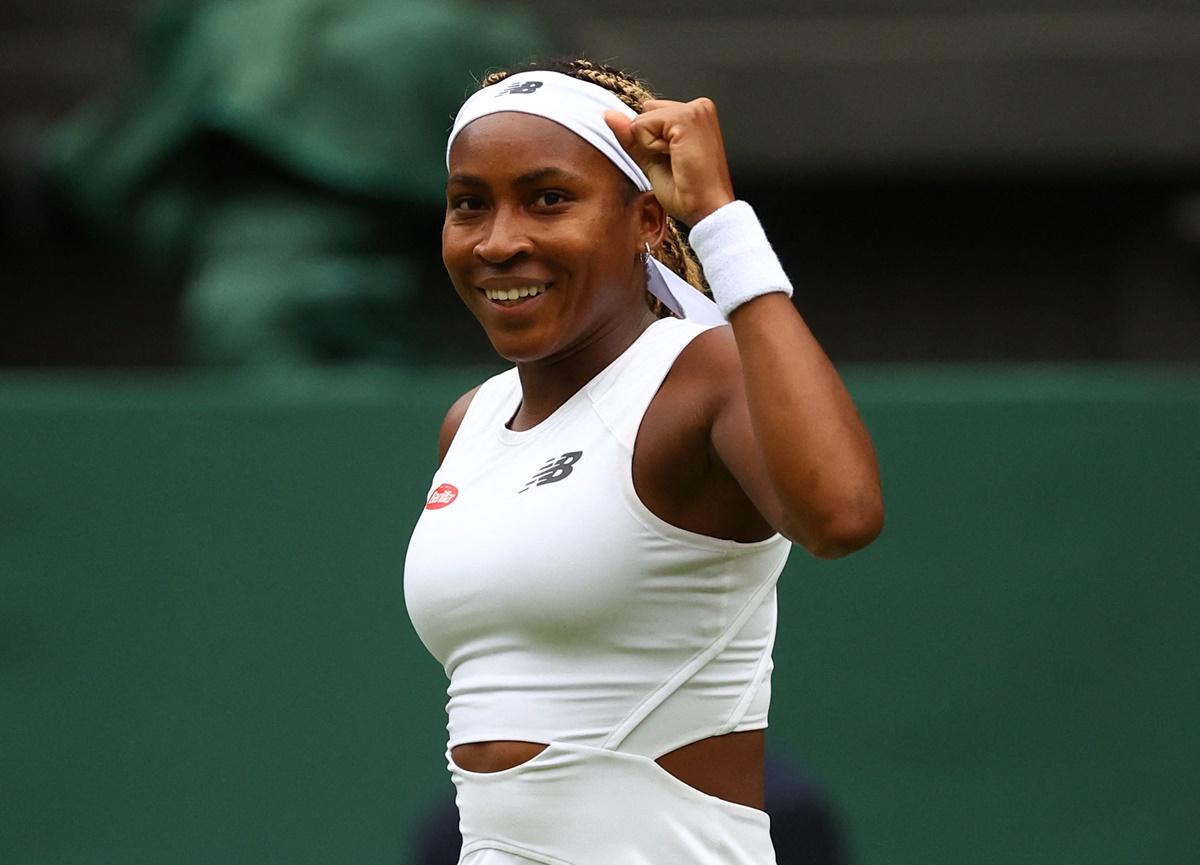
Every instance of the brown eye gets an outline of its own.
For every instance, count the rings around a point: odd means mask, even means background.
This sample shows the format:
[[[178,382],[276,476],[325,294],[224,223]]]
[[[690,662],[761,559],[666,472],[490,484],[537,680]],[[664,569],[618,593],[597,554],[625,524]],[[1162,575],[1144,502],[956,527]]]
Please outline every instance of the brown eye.
[[[567,202],[566,196],[561,193],[554,191],[547,191],[538,195],[535,201],[536,206],[551,207]]]

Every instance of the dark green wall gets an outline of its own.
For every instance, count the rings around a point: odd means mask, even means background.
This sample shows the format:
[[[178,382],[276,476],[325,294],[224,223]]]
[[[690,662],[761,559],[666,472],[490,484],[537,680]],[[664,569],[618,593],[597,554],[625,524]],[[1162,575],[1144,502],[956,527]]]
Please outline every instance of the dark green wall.
[[[248,381],[182,377],[130,380],[36,377],[0,378],[0,860],[4,865],[405,864],[414,818],[449,789],[442,763],[444,681],[406,623],[400,572],[407,535],[424,499],[438,421],[449,400],[478,376],[466,372]],[[871,369],[848,377],[881,451],[889,510],[886,534],[873,548],[843,561],[822,564],[796,551],[782,582],[772,739],[811,767],[841,805],[859,865],[1193,863],[1200,861],[1200,580],[1200,374],[1144,371]]]

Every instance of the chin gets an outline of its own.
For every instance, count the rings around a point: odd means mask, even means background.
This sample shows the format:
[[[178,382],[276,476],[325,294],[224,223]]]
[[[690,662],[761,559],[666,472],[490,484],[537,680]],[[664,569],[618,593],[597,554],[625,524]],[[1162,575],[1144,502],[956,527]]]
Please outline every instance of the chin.
[[[505,360],[514,363],[537,361],[552,355],[557,348],[557,342],[548,335],[532,328],[512,331],[508,330],[501,331],[484,329],[486,334],[496,353]]]

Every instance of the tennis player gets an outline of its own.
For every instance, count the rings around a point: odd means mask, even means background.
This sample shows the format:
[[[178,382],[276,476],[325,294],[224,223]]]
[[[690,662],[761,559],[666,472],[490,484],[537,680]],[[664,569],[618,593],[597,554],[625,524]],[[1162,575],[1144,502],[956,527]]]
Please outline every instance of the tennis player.
[[[460,109],[450,135],[443,259],[455,288],[498,352],[515,366],[464,395],[450,409],[440,434],[441,463],[407,551],[405,597],[416,631],[449,675],[448,764],[457,792],[465,865],[768,865],[775,862],[762,801],[762,759],[776,623],[775,584],[793,542],[824,559],[847,554],[869,543],[882,529],[882,502],[873,447],[840,378],[789,299],[792,288],[750,206],[734,196],[715,108],[707,98],[685,103],[657,100],[633,77],[603,65],[574,61],[490,75]]]

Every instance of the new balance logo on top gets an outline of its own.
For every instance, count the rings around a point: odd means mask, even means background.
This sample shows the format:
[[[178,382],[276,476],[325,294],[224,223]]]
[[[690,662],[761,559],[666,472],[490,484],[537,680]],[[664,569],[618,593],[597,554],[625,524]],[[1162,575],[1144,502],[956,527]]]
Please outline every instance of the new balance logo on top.
[[[495,98],[509,94],[531,94],[543,86],[543,82],[539,81],[527,81],[520,83],[514,83],[497,94]]]
[[[538,486],[563,480],[573,471],[573,467],[582,457],[582,451],[566,453],[557,458],[550,458],[534,475],[519,492],[523,493],[533,486]]]

